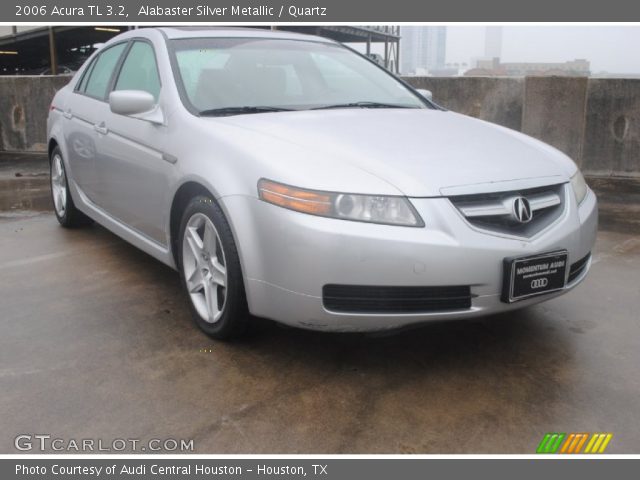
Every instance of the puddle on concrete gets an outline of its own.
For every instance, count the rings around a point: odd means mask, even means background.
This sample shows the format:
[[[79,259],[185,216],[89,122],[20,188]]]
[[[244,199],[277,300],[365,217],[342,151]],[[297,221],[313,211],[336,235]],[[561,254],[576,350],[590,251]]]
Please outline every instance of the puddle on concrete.
[[[35,213],[48,212],[53,210],[48,176],[28,176],[12,179],[0,179],[0,218],[32,215]]]

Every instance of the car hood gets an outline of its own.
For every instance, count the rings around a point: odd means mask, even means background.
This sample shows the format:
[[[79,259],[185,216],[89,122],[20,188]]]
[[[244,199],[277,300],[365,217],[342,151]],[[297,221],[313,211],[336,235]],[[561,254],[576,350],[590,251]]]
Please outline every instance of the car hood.
[[[287,155],[286,145],[295,146],[297,152],[309,152],[297,164],[301,170],[305,168],[305,162],[326,162],[327,168],[347,164],[391,184],[406,196],[418,197],[505,190],[516,184],[521,188],[567,181],[576,168],[572,161],[559,151],[539,141],[510,129],[452,112],[422,109],[338,109],[328,110],[267,113],[216,118],[227,124],[269,137],[280,155]]]

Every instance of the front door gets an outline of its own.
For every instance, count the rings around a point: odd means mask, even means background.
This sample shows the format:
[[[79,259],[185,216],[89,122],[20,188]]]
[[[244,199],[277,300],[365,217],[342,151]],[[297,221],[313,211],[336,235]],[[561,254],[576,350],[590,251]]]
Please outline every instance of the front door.
[[[166,127],[143,119],[115,114],[109,110],[103,120],[103,130],[99,133],[101,146],[96,157],[96,194],[100,206],[116,219],[161,245],[167,245],[166,221],[168,214],[169,179],[174,169],[173,164],[163,159],[163,150],[165,143]],[[149,41],[136,40],[131,43],[113,85],[113,90],[141,90],[151,93],[157,102],[161,104],[161,86],[154,49]]]

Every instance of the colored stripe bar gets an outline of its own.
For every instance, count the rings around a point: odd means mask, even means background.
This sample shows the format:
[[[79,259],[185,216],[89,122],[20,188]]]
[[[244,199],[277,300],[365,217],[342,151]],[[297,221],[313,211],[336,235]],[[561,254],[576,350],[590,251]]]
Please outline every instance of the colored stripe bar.
[[[566,435],[565,433],[559,433],[556,441],[552,449],[549,453],[556,453],[562,443],[563,439],[567,436]]]
[[[564,454],[577,454],[582,453],[589,454],[604,453],[613,436],[613,433],[572,433],[568,434],[551,432],[553,433],[546,433],[537,448],[536,453],[543,454],[553,454],[557,453]],[[586,443],[586,447],[583,453],[583,448]]]
[[[574,453],[580,453],[580,450],[581,452],[583,446],[587,440],[589,436],[589,434],[588,433],[584,433],[583,432],[582,437],[577,445]]]
[[[591,453],[592,448],[597,438],[597,434],[594,434],[589,441],[586,448],[584,453]]]
[[[547,443],[551,437],[551,433],[547,433],[543,438],[538,447],[536,451],[536,453],[545,453]]]
[[[543,439],[543,440],[538,448],[537,453],[541,453],[550,454],[556,453],[563,441],[566,436],[566,433],[547,433]]]
[[[605,438],[598,452],[599,453],[604,453],[608,445],[611,440],[613,435],[611,433],[607,433],[609,434],[606,434]]]
[[[613,436],[611,433],[595,433],[591,438],[586,448],[584,453],[590,454],[604,453],[607,447]]]
[[[568,450],[570,445],[573,441],[576,435],[572,433],[568,435],[567,439],[563,445],[561,451],[560,449],[560,453],[567,453],[567,449]]]
[[[568,448],[568,453],[571,454],[575,453],[576,449],[577,446],[582,437],[581,434],[575,434],[573,441],[569,449]]]

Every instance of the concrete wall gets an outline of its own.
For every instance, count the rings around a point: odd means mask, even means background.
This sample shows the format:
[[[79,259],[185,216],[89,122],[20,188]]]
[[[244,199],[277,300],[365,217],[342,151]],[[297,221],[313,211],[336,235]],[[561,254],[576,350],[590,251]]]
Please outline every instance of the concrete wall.
[[[496,123],[529,134],[558,148],[573,158],[587,174],[603,176],[640,176],[640,79],[588,79],[584,77],[531,77],[521,78],[491,77],[461,77],[449,78],[427,77],[406,77],[407,81],[416,87],[432,90],[435,101],[448,109]],[[56,91],[69,81],[69,77],[54,77],[44,76],[24,77],[0,76],[0,150],[37,152],[46,150],[46,118],[51,99]]]
[[[585,106],[588,78],[584,77],[527,77],[525,81],[523,114],[521,131],[536,138],[541,139],[564,152],[579,164],[581,160],[584,139],[585,115]]]
[[[15,151],[46,151],[46,121],[51,100],[56,91],[67,83],[71,78],[64,76],[0,76],[0,150]]]
[[[549,143],[567,154],[578,163],[586,174],[596,176],[640,177],[640,79],[592,79],[584,77],[534,77],[518,78],[496,77],[463,77],[449,78],[427,77],[405,77],[407,81],[415,87],[431,90],[437,103],[451,110],[493,122],[520,131]]]
[[[408,77],[404,79],[417,88],[431,90],[435,101],[447,109],[502,125],[517,130],[521,130],[523,114],[523,99],[525,82],[523,78],[460,77],[453,78],[447,77]]]

